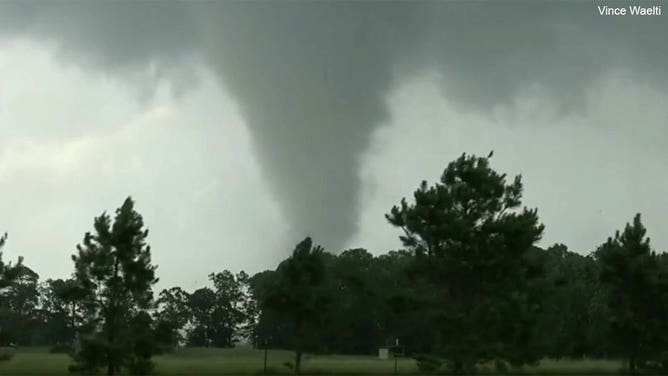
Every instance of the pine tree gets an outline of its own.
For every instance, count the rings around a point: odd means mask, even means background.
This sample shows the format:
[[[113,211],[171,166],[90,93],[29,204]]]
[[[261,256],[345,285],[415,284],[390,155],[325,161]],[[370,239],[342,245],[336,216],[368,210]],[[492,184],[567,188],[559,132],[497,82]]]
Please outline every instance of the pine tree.
[[[130,322],[144,314],[152,302],[152,285],[157,282],[155,275],[156,266],[152,266],[150,248],[146,243],[148,232],[144,227],[143,219],[134,209],[134,202],[128,197],[117,211],[113,222],[105,212],[94,220],[94,233],[86,233],[82,244],[77,246],[78,254],[72,256],[75,266],[74,278],[82,291],[80,304],[86,309],[86,323],[80,328],[81,350],[75,357],[76,363],[71,370],[88,374],[97,372],[102,367],[106,366],[108,375],[118,374],[125,369],[138,372],[151,369],[150,358],[143,354],[139,357],[134,351],[138,339],[131,334]]]
[[[648,357],[656,357],[661,349],[662,334],[665,328],[666,305],[662,296],[663,284],[660,267],[656,254],[651,250],[650,239],[646,237],[646,229],[641,222],[641,217],[638,213],[631,224],[627,224],[623,232],[618,231],[596,250],[594,255],[600,266],[600,280],[610,288],[608,307],[611,314],[609,325],[613,336],[612,339],[622,353],[626,355],[630,372],[635,373],[642,362]]]
[[[505,180],[506,176],[496,172],[488,165],[491,154],[486,158],[464,155],[448,165],[437,184],[429,187],[424,180],[414,195],[415,202],[410,204],[404,199],[385,216],[391,224],[402,229],[404,233],[400,238],[405,246],[416,255],[417,265],[424,265],[427,278],[440,294],[441,310],[431,319],[439,337],[440,352],[450,360],[452,368],[457,372],[468,371],[478,362],[498,359],[517,364],[535,360],[536,356],[527,345],[532,331],[532,319],[535,315],[536,294],[531,292],[530,280],[537,269],[529,260],[529,252],[542,235],[543,227],[539,222],[536,210],[520,209],[523,187],[519,175],[508,185]]]
[[[291,256],[280,264],[276,270],[275,284],[269,292],[262,304],[263,308],[276,312],[290,325],[295,352],[295,371],[300,374],[303,352],[311,350],[317,350],[320,343],[320,332],[319,327],[322,323],[323,314],[328,308],[329,300],[324,293],[325,267],[323,256],[324,250],[321,246],[313,246],[311,238],[307,237],[296,246]]]
[[[0,290],[10,286],[13,281],[18,277],[22,268],[22,262],[23,260],[20,256],[16,264],[12,265],[12,263],[5,264],[2,260],[2,249],[7,239],[7,235],[6,233],[0,237]]]

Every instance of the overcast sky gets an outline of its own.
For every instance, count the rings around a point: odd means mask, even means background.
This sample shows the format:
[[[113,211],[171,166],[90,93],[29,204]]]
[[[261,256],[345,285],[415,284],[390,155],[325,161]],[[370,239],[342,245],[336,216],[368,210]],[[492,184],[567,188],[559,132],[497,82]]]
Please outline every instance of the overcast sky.
[[[3,257],[10,260],[19,255],[43,278],[68,277],[74,268],[70,256],[99,213],[112,212],[130,195],[146,221],[161,288],[177,285],[192,289],[206,283],[206,274],[223,270],[255,272],[274,267],[308,234],[332,252],[361,246],[376,254],[399,248],[398,234],[382,216],[404,196],[410,197],[421,180],[436,181],[447,163],[465,152],[485,155],[494,148],[493,167],[510,175],[523,174],[526,206],[537,208],[546,229],[542,245],[564,242],[570,249],[587,255],[640,211],[656,251],[668,250],[668,44],[668,17],[600,17],[596,2],[337,2],[60,2],[0,2],[0,230],[10,233]],[[629,6],[638,2],[605,3]]]

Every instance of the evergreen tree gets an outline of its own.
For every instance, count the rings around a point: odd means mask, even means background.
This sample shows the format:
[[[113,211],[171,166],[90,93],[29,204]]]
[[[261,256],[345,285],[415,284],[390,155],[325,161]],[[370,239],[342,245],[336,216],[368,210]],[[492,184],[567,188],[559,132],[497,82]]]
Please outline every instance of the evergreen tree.
[[[390,223],[405,232],[399,239],[420,259],[425,259],[426,273],[442,294],[440,298],[441,312],[432,323],[438,330],[440,351],[449,359],[454,370],[458,372],[470,370],[476,363],[494,359],[505,360],[517,364],[535,360],[537,356],[527,344],[532,332],[532,322],[536,313],[535,294],[530,291],[530,279],[538,269],[529,262],[528,255],[534,244],[541,238],[543,227],[539,222],[536,210],[520,209],[523,188],[520,175],[507,185],[505,174],[496,173],[489,165],[489,158],[463,155],[448,165],[439,182],[430,188],[424,180],[414,195],[414,203],[410,204],[404,199],[386,217]]]
[[[113,224],[109,215],[104,213],[94,221],[94,233],[86,233],[82,244],[77,246],[78,254],[72,256],[75,266],[74,276],[77,284],[81,290],[80,303],[86,310],[85,323],[80,329],[81,351],[75,355],[76,364],[71,367],[72,370],[88,374],[98,372],[101,367],[106,367],[108,375],[118,374],[124,370],[150,369],[140,365],[148,361],[144,353],[140,358],[134,351],[137,339],[131,332],[130,322],[142,312],[148,309],[152,301],[152,285],[157,282],[155,275],[156,266],[152,266],[150,247],[145,243],[148,235],[141,215],[134,210],[134,203],[131,198],[127,198],[121,207],[117,209]]]
[[[12,262],[5,264],[2,260],[2,249],[6,242],[7,238],[7,234],[0,236],[0,298],[2,297],[1,293],[2,289],[6,288],[19,276],[23,259],[20,256],[16,264],[12,265]]]
[[[307,351],[317,351],[322,344],[320,337],[321,331],[319,327],[323,320],[323,314],[328,308],[329,300],[324,292],[325,272],[325,265],[323,261],[324,249],[319,246],[313,246],[311,238],[307,238],[297,245],[291,256],[280,264],[276,270],[275,284],[266,296],[263,308],[278,313],[290,325],[295,355],[295,372],[300,373],[303,354]]]
[[[638,213],[631,224],[627,223],[623,233],[618,231],[596,250],[594,255],[600,266],[600,277],[602,282],[609,286],[608,307],[611,315],[610,320],[611,338],[628,360],[629,371],[635,373],[644,360],[658,356],[662,344],[662,333],[666,326],[666,306],[663,294],[663,285],[661,269],[656,254],[651,250],[650,239],[646,237],[646,229],[641,222],[641,217]]]
[[[0,346],[5,345],[16,340],[13,326],[11,322],[10,298],[11,290],[10,288],[19,277],[23,268],[22,259],[20,256],[16,264],[9,263],[5,264],[2,259],[2,249],[6,242],[7,238],[7,234],[0,236]]]
[[[41,313],[39,309],[39,295],[38,284],[39,276],[25,264],[21,263],[15,267],[12,283],[5,289],[3,301],[0,307],[0,325],[3,329],[2,336],[14,343],[18,345],[43,345],[45,341],[44,334],[40,329],[42,321]]]

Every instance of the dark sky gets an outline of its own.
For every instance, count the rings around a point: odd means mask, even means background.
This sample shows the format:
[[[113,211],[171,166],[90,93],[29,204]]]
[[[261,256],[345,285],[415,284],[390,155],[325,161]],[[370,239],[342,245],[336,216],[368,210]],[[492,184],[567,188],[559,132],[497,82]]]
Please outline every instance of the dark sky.
[[[662,1],[592,2],[573,1],[313,2],[0,2],[0,225],[10,235],[6,256],[26,255],[26,262],[44,277],[65,277],[73,270],[69,257],[96,215],[119,206],[126,195],[134,196],[151,232],[151,242],[163,285],[180,284],[188,288],[204,281],[207,273],[227,268],[252,272],[275,266],[307,234],[334,253],[349,247],[365,247],[377,254],[398,247],[397,232],[384,221],[383,214],[424,180],[435,181],[447,163],[464,152],[483,154],[494,148],[493,166],[511,175],[524,175],[526,205],[537,208],[546,228],[543,245],[561,241],[580,253],[588,253],[640,211],[658,250],[667,249],[668,175],[666,171],[668,131],[668,27],[667,16],[600,17],[597,5],[662,5]]]

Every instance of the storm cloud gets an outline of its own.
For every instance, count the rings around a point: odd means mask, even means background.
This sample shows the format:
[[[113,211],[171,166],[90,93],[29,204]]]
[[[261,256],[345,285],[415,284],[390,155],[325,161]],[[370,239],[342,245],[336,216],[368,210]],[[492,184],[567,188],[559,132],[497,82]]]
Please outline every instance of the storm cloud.
[[[587,89],[612,72],[621,72],[663,94],[668,88],[668,46],[665,42],[668,26],[665,17],[600,17],[594,3],[577,1],[531,2],[234,2],[67,2],[0,2],[0,38],[35,38],[51,48],[61,62],[99,71],[135,86],[142,99],[150,98],[159,80],[168,79],[174,92],[182,95],[199,82],[195,67],[200,62],[206,65],[239,106],[266,184],[274,194],[295,240],[310,234],[329,249],[338,250],[358,231],[361,190],[361,164],[377,131],[392,121],[387,99],[392,90],[428,71],[443,95],[461,111],[492,118],[499,110],[515,112],[518,98],[537,96],[550,102],[563,116],[585,112]]]

